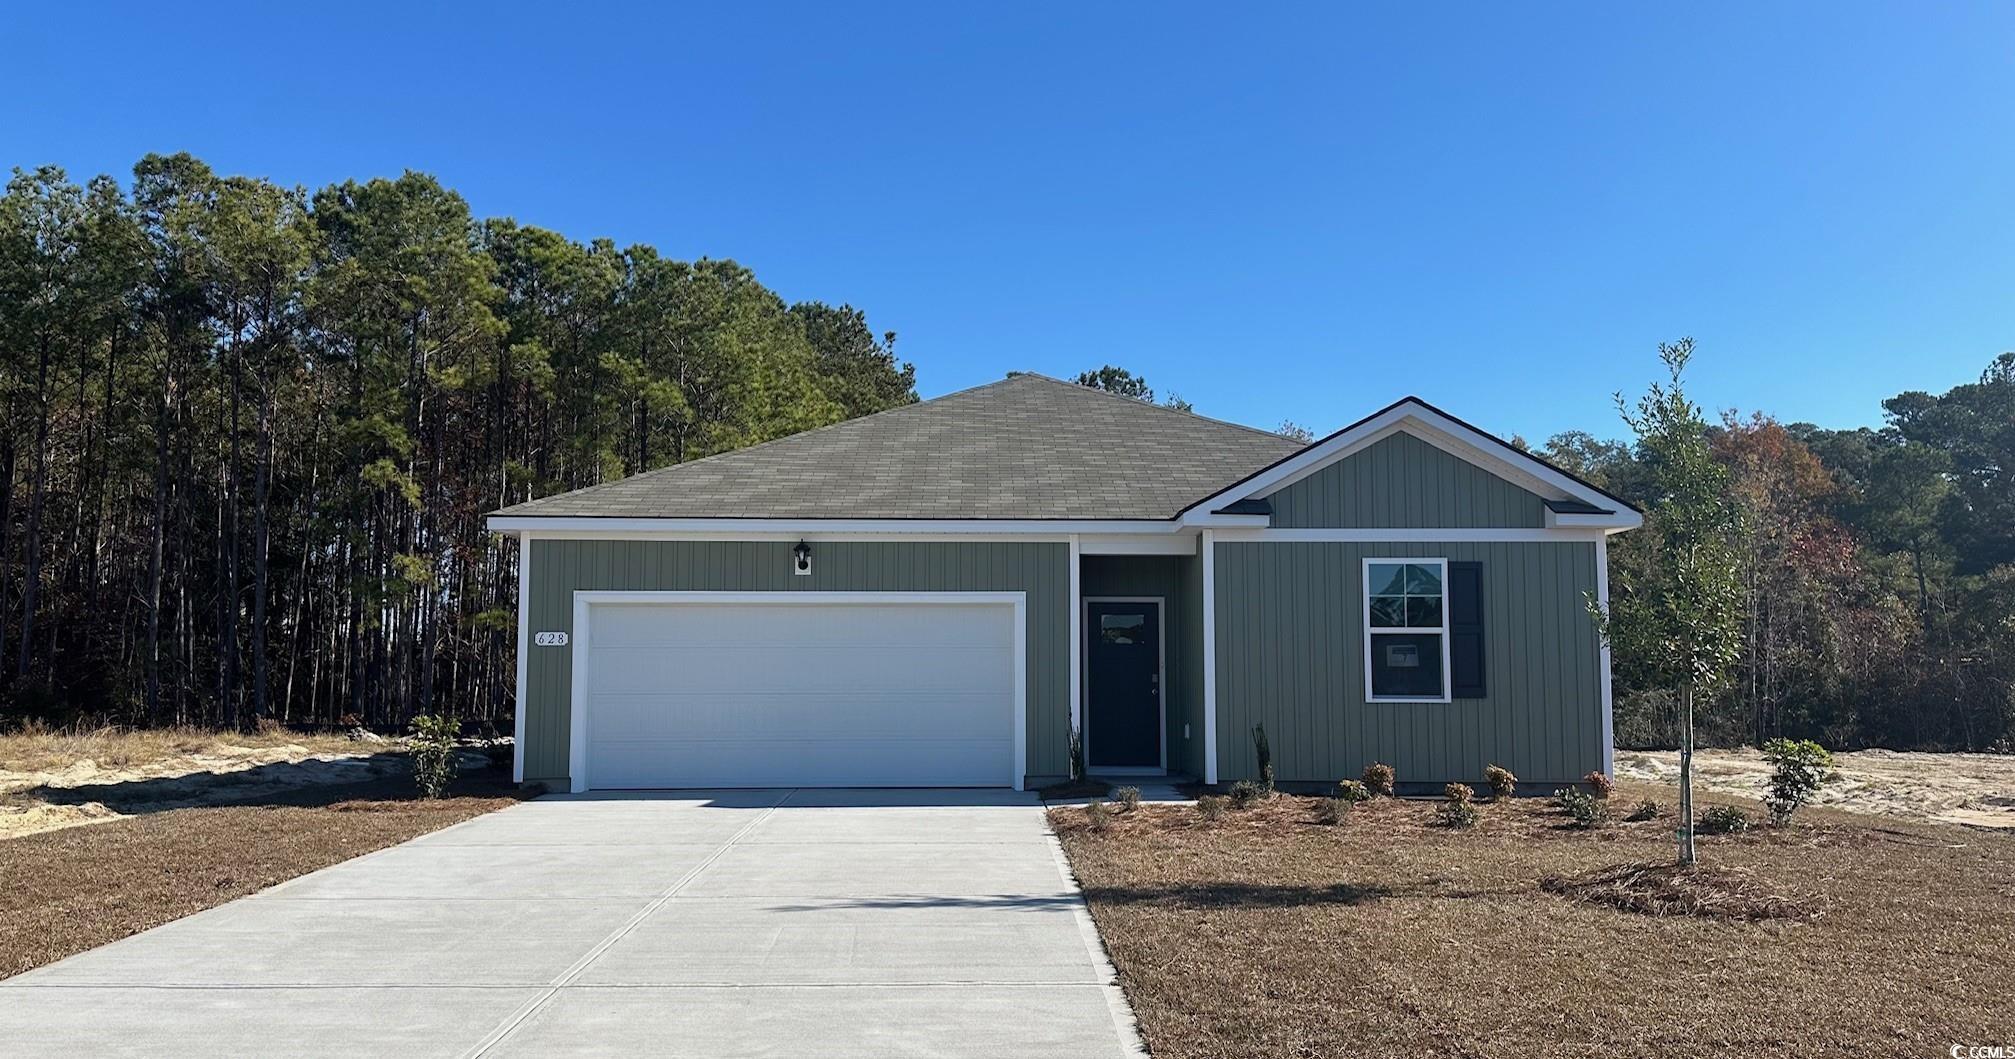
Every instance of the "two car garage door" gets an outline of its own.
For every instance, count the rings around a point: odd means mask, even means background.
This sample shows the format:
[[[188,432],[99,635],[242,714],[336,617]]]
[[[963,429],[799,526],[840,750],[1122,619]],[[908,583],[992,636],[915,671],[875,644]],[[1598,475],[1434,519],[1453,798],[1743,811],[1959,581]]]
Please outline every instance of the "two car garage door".
[[[716,597],[663,595],[586,601],[585,623],[577,621],[577,705],[586,707],[575,723],[577,776],[585,765],[586,786],[600,789],[814,786],[1011,786],[1019,783],[1017,702],[1021,671],[1018,598],[949,593],[937,598],[806,593]]]

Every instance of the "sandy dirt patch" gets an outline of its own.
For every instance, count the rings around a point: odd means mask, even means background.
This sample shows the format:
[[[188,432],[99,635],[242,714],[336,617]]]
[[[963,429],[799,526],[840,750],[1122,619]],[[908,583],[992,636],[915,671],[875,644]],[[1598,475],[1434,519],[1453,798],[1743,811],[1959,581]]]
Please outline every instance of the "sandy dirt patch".
[[[1839,778],[1822,789],[1815,804],[1851,811],[1985,827],[2015,829],[2015,755],[1903,752],[1876,749],[1835,754]],[[1757,749],[1700,749],[1695,758],[1695,779],[1711,791],[1760,798],[1765,791],[1770,767]],[[1676,784],[1678,774],[1677,751],[1617,751],[1617,777]]]
[[[396,743],[352,741],[338,737],[305,737],[293,742],[281,734],[101,732],[56,736],[44,733],[0,738],[0,839],[172,809],[241,802],[303,787],[364,782],[404,773],[407,759]],[[63,759],[66,751],[92,755]]]

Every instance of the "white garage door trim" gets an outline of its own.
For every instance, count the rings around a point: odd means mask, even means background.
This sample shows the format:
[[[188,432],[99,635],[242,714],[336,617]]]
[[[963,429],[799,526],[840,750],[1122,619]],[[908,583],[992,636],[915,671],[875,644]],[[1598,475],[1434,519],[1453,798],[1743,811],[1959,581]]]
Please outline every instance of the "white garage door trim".
[[[572,792],[585,792],[592,786],[588,768],[587,666],[592,630],[588,609],[599,604],[706,603],[799,606],[881,604],[896,605],[938,604],[951,605],[996,604],[1013,608],[1013,775],[1004,778],[1014,790],[1021,791],[1026,770],[1026,695],[1027,679],[1026,592],[984,592],[696,591],[574,591],[573,596],[570,705],[570,784]]]

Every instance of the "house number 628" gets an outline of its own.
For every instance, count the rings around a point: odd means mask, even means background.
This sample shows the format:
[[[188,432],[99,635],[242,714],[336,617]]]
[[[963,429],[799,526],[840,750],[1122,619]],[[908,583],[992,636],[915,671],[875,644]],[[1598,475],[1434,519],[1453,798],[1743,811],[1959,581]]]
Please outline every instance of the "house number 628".
[[[566,646],[569,641],[569,633],[562,631],[543,631],[535,633],[535,645],[540,646]]]

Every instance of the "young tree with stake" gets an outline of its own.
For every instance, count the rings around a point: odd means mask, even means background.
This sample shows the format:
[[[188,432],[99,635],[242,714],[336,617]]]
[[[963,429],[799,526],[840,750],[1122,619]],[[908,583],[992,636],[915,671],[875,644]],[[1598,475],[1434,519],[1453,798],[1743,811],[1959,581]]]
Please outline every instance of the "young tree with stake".
[[[1617,571],[1607,612],[1596,602],[1590,607],[1607,642],[1659,685],[1674,689],[1679,701],[1681,744],[1679,859],[1682,864],[1695,863],[1692,775],[1695,703],[1726,680],[1741,647],[1740,515],[1727,493],[1727,471],[1712,455],[1704,417],[1683,391],[1683,372],[1694,350],[1691,338],[1659,346],[1660,358],[1669,371],[1669,384],[1653,383],[1633,407],[1618,393],[1618,411],[1635,435],[1639,458],[1652,474],[1652,497],[1644,530],[1649,562]]]

